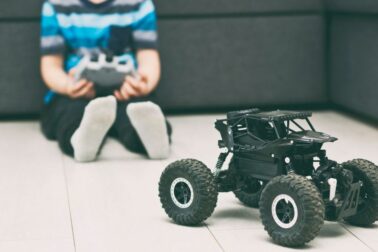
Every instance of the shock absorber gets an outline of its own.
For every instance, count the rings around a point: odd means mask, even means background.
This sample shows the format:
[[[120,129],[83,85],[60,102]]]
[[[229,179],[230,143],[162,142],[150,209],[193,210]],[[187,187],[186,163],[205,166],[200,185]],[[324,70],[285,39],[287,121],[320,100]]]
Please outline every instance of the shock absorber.
[[[229,153],[228,151],[226,152],[221,152],[218,157],[218,159],[216,165],[214,174],[216,178],[218,176],[225,161]]]

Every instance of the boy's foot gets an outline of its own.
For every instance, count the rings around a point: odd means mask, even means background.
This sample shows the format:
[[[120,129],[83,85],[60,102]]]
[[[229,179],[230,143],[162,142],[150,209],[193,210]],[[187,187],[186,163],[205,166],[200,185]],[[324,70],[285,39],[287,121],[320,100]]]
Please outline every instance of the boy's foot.
[[[149,158],[154,159],[164,159],[168,157],[170,153],[169,138],[167,131],[167,127],[165,118],[159,106],[151,102],[140,102],[138,103],[132,103],[127,106],[126,112],[129,117],[132,124],[139,136],[146,149]]]
[[[117,104],[114,96],[107,96],[109,97],[98,98],[92,101],[86,106],[84,114],[81,122],[79,127],[72,136],[71,141],[74,151],[74,157],[76,161],[83,162],[89,162],[95,160],[98,153],[101,145],[108,131],[113,124],[115,120],[116,116],[116,108]]]

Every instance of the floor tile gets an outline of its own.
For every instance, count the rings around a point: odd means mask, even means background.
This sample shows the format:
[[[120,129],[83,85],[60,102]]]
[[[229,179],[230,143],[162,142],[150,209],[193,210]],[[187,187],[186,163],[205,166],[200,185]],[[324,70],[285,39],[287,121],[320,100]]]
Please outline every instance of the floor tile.
[[[97,163],[79,164],[66,157],[65,162],[77,251],[121,251],[127,249],[142,251],[154,248],[158,251],[169,251],[186,250],[217,251],[222,247],[227,251],[245,251],[257,248],[265,248],[271,250],[282,250],[283,248],[272,243],[263,228],[258,210],[243,206],[231,193],[219,195],[218,204],[212,216],[205,222],[205,226],[193,228],[179,226],[171,222],[162,209],[158,197],[158,182],[162,171],[170,162],[183,158],[195,158],[202,161],[210,168],[214,167],[219,153],[217,145],[219,134],[214,128],[215,119],[224,117],[221,115],[198,115],[194,116],[174,116],[169,118],[174,128],[172,152],[170,159],[163,161],[148,161],[145,157],[127,152],[122,146],[113,139],[108,140]],[[331,112],[315,113],[314,124],[328,133],[341,135],[342,140],[325,147],[336,161],[353,158],[351,148],[345,148],[353,142],[357,147],[361,142],[360,133],[364,132],[366,138],[376,136],[376,129]],[[368,247],[337,223],[328,223],[323,229],[319,237],[306,247],[312,250],[322,250],[329,251],[337,249],[338,242],[344,242],[352,248],[367,251]],[[347,134],[339,124],[349,124],[352,133]],[[360,152],[370,159],[372,155],[365,149],[358,148]],[[372,141],[373,149],[376,143]]]
[[[218,197],[218,201],[217,206],[213,214],[206,222],[206,223],[211,230],[243,229],[247,229],[255,228],[259,229],[263,228],[260,218],[260,214],[258,209],[252,208],[245,206],[235,197],[233,193],[221,193]]]
[[[343,224],[345,228],[349,231],[370,248],[375,251],[378,251],[378,223],[376,223],[370,227],[362,228],[364,227],[357,227],[346,224]]]
[[[261,229],[246,229],[224,230],[211,230],[215,237],[226,252],[239,251],[237,252],[258,251],[299,251],[296,249],[283,247],[274,243],[262,227]],[[357,251],[362,252],[367,251],[371,251],[367,246],[362,243],[340,225],[336,223],[326,223],[323,227],[318,237],[303,247],[299,249],[306,251],[327,251],[331,252],[338,251]]]
[[[3,156],[0,160],[0,230],[0,251],[20,252],[25,251],[41,251],[72,252],[76,248],[77,252],[118,251],[223,251],[252,251],[263,249],[270,251],[280,251],[291,250],[273,244],[261,223],[258,210],[243,206],[232,193],[220,194],[217,206],[212,216],[200,227],[185,227],[174,224],[163,211],[158,196],[158,183],[161,173],[168,164],[181,158],[195,158],[202,161],[211,169],[215,166],[219,152],[217,144],[220,135],[214,128],[215,120],[225,115],[195,115],[191,116],[173,116],[169,118],[173,126],[173,137],[172,154],[169,159],[161,161],[151,161],[142,156],[128,152],[115,139],[108,139],[97,163],[77,164],[72,159],[61,154],[55,142],[46,141],[41,134],[37,122],[0,122],[0,152]],[[336,136],[340,140],[324,145],[329,157],[340,162],[358,157],[365,158],[378,163],[378,129],[332,111],[315,112],[312,121],[318,130]],[[377,237],[378,231],[376,227],[365,229],[327,222],[318,237],[306,246],[306,250],[333,251],[339,249],[341,245],[351,251],[378,251]]]
[[[171,222],[162,209],[158,196],[158,182],[162,171],[169,161],[149,161],[137,158],[126,162],[121,160],[112,161],[106,160],[101,160],[97,163],[83,164],[78,164],[66,157],[65,162],[68,180],[71,209],[77,251],[95,252],[100,251],[183,251],[220,251],[219,247],[206,226],[192,228],[179,226]]]
[[[14,246],[16,249],[16,242],[7,242],[9,241],[32,240],[41,240],[38,244],[43,246],[42,240],[49,241],[50,244],[63,239],[70,240],[73,245],[73,241],[63,165],[62,164],[62,156],[55,143],[46,141],[39,131],[39,125],[35,122],[19,122],[15,123],[0,123],[0,130],[1,137],[0,146],[0,153],[2,153],[0,161],[0,238],[1,246]]]
[[[66,240],[28,240],[4,241],[0,241],[0,251],[9,252],[71,252],[75,251],[74,246],[72,239]]]

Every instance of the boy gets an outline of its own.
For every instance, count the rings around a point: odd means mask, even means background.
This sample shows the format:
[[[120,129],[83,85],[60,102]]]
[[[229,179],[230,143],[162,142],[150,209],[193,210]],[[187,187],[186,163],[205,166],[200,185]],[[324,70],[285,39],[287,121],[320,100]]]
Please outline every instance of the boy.
[[[41,29],[41,70],[43,79],[51,91],[45,96],[45,106],[43,110],[41,119],[42,131],[48,139],[56,139],[63,152],[74,157],[78,162],[87,162],[95,160],[98,153],[107,134],[116,137],[127,149],[138,153],[147,154],[149,158],[156,159],[166,158],[169,154],[169,140],[171,130],[161,110],[156,104],[149,102],[151,92],[157,87],[160,76],[160,62],[159,55],[156,49],[157,43],[156,18],[154,6],[151,0],[48,0],[43,4]],[[73,78],[76,67],[83,55],[90,54],[97,54],[103,50],[110,52],[120,57],[124,60],[131,60],[137,68],[138,78],[127,77],[119,90],[115,90],[112,96],[100,97],[96,92],[95,84],[83,79],[75,82]]]

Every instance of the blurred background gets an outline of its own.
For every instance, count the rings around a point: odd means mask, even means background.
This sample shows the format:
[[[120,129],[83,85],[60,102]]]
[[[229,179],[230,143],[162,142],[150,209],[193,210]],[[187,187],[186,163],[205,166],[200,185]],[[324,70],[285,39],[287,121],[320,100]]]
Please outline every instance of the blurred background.
[[[317,109],[322,108],[344,110],[376,122],[378,118],[377,84],[378,72],[378,1],[373,0],[201,0],[155,0],[159,18],[160,49],[163,66],[163,78],[157,94],[160,105],[169,112],[200,112],[219,111],[257,106],[264,107],[307,109]],[[21,117],[38,115],[45,91],[39,72],[39,23],[42,0],[1,0],[0,8],[0,117]]]

